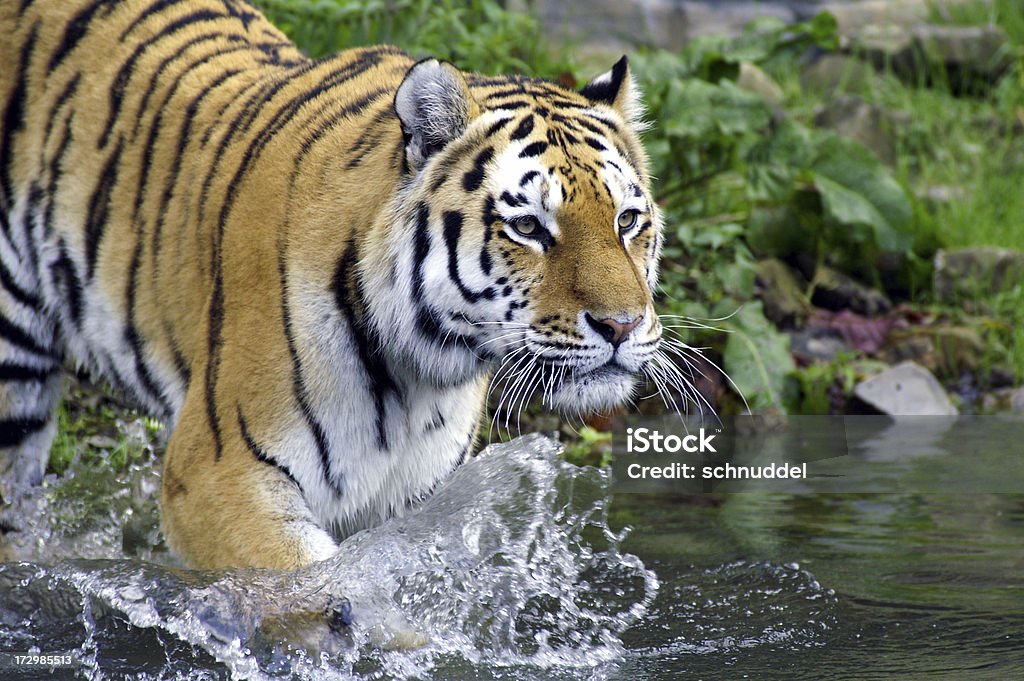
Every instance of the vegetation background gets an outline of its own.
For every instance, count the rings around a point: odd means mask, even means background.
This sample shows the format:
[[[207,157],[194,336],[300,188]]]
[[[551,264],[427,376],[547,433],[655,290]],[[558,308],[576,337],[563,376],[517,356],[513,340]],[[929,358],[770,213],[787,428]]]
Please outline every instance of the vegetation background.
[[[834,18],[827,13],[793,26],[768,18],[751,23],[740,37],[701,37],[677,52],[643,48],[630,55],[633,72],[643,86],[652,126],[645,136],[668,231],[658,305],[684,350],[679,363],[694,383],[689,409],[720,412],[838,413],[865,408],[852,396],[856,383],[909,355],[936,373],[962,412],[999,408],[1024,376],[1024,287],[1015,279],[992,291],[990,281],[977,282],[977,295],[937,295],[933,267],[940,250],[985,245],[1024,251],[1024,5],[1016,0],[980,0],[933,13],[934,23],[999,27],[1006,35],[998,75],[977,76],[925,62],[908,75],[891,62],[873,65],[841,42]],[[535,16],[507,10],[500,0],[255,0],[256,4],[312,57],[361,44],[392,42],[412,53],[448,59],[463,69],[487,73],[523,73],[577,86],[596,74],[573,63],[574,45],[547,43]],[[62,411],[61,430],[50,465],[58,473],[77,458],[98,461],[116,449],[115,465],[124,465],[148,446],[125,445],[123,409],[111,397],[76,386]],[[563,425],[529,408],[521,429],[562,429],[578,461],[601,461],[607,441],[600,418],[583,427]],[[836,102],[851,99],[885,135],[882,153],[831,129],[822,113]],[[815,78],[815,66],[842,52],[839,70]],[[143,444],[159,429],[159,424],[143,420]],[[649,399],[637,408],[655,412],[667,406]],[[808,342],[824,340],[828,350],[808,350]],[[514,435],[499,427],[498,438]]]

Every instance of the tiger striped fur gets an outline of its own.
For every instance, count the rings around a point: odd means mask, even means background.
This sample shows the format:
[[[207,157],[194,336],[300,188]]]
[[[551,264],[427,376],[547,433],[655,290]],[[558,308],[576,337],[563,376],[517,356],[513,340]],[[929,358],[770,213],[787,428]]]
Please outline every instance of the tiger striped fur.
[[[0,465],[5,500],[41,478],[54,434],[62,366],[72,365],[108,382],[171,428],[162,481],[162,523],[170,545],[192,566],[301,566],[333,554],[340,536],[388,517],[431,492],[471,452],[492,375],[498,370],[524,396],[540,390],[548,404],[570,412],[600,410],[626,400],[662,333],[652,302],[662,230],[637,136],[639,104],[625,58],[578,92],[535,79],[467,74],[434,59],[417,62],[391,46],[354,49],[315,61],[306,58],[252,7],[238,0],[0,0],[0,408]]]

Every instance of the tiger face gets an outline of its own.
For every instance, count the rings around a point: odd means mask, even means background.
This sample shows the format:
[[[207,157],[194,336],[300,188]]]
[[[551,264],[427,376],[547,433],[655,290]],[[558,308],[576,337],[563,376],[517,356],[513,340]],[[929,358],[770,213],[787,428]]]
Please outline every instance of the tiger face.
[[[636,135],[639,107],[625,58],[578,93],[537,81],[466,77],[448,65],[429,60],[412,67],[395,99],[405,138],[409,181],[401,200],[406,216],[394,237],[405,241],[408,258],[398,263],[411,282],[410,309],[392,317],[412,316],[414,333],[393,340],[439,381],[462,380],[481,370],[494,371],[496,384],[523,397],[539,392],[545,403],[567,413],[602,411],[629,399],[639,375],[657,350],[662,330],[652,302],[661,242],[661,217],[650,193],[645,155]]]

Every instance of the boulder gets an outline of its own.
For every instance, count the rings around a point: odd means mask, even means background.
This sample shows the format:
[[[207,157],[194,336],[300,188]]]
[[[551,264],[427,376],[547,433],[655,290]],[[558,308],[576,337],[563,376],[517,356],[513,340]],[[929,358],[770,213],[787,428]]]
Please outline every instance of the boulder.
[[[908,360],[912,360],[938,375],[953,379],[977,370],[984,350],[984,342],[977,330],[973,328],[958,326],[912,326],[904,328],[896,328],[891,331],[882,352],[883,358],[892,363]]]
[[[969,309],[986,310],[986,298],[1024,284],[1024,252],[992,247],[970,247],[966,248],[939,250],[934,257],[933,291],[938,302],[964,306]]]
[[[881,292],[865,285],[838,271],[826,266],[819,266],[816,270],[813,279],[815,285],[811,300],[811,304],[831,310],[839,310],[848,309],[865,316],[875,316],[888,312],[892,306],[888,298]]]
[[[958,411],[932,373],[925,368],[908,360],[859,383],[854,389],[854,396],[883,414],[895,416],[900,415],[912,416],[923,415],[957,415]]]
[[[900,77],[912,83],[921,83],[945,76],[955,91],[975,90],[979,83],[992,83],[1012,65],[1012,55],[1005,33],[998,26],[943,26],[926,24],[908,27],[889,24],[873,24],[861,28],[850,37],[849,49],[882,69],[891,69]]]
[[[762,300],[766,317],[776,325],[784,328],[796,326],[804,320],[812,308],[805,294],[804,285],[798,279],[798,275],[779,259],[769,258],[758,262],[755,284],[758,297]]]
[[[893,166],[896,157],[894,137],[892,131],[894,126],[892,120],[884,109],[853,95],[842,95],[834,99],[815,116],[815,122],[817,126],[833,130],[839,134],[855,141],[873,152],[880,161]]]

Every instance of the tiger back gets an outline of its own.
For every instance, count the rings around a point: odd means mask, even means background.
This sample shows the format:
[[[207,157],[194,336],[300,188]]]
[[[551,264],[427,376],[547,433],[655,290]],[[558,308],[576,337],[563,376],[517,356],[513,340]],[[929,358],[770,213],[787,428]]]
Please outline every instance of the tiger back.
[[[27,0],[0,2],[0,57],[7,66],[0,74],[0,489],[6,502],[41,478],[54,433],[64,365],[86,368],[166,424],[171,432],[163,471],[162,523],[169,542],[191,565],[295,567],[331,556],[341,536],[396,514],[430,493],[471,453],[492,375],[503,376],[522,402],[535,393],[563,412],[602,410],[627,400],[659,343],[661,328],[651,302],[662,232],[637,134],[639,107],[625,58],[578,93],[541,80],[467,74],[436,60],[415,61],[393,46],[365,47],[310,61],[252,7],[238,1]]]

